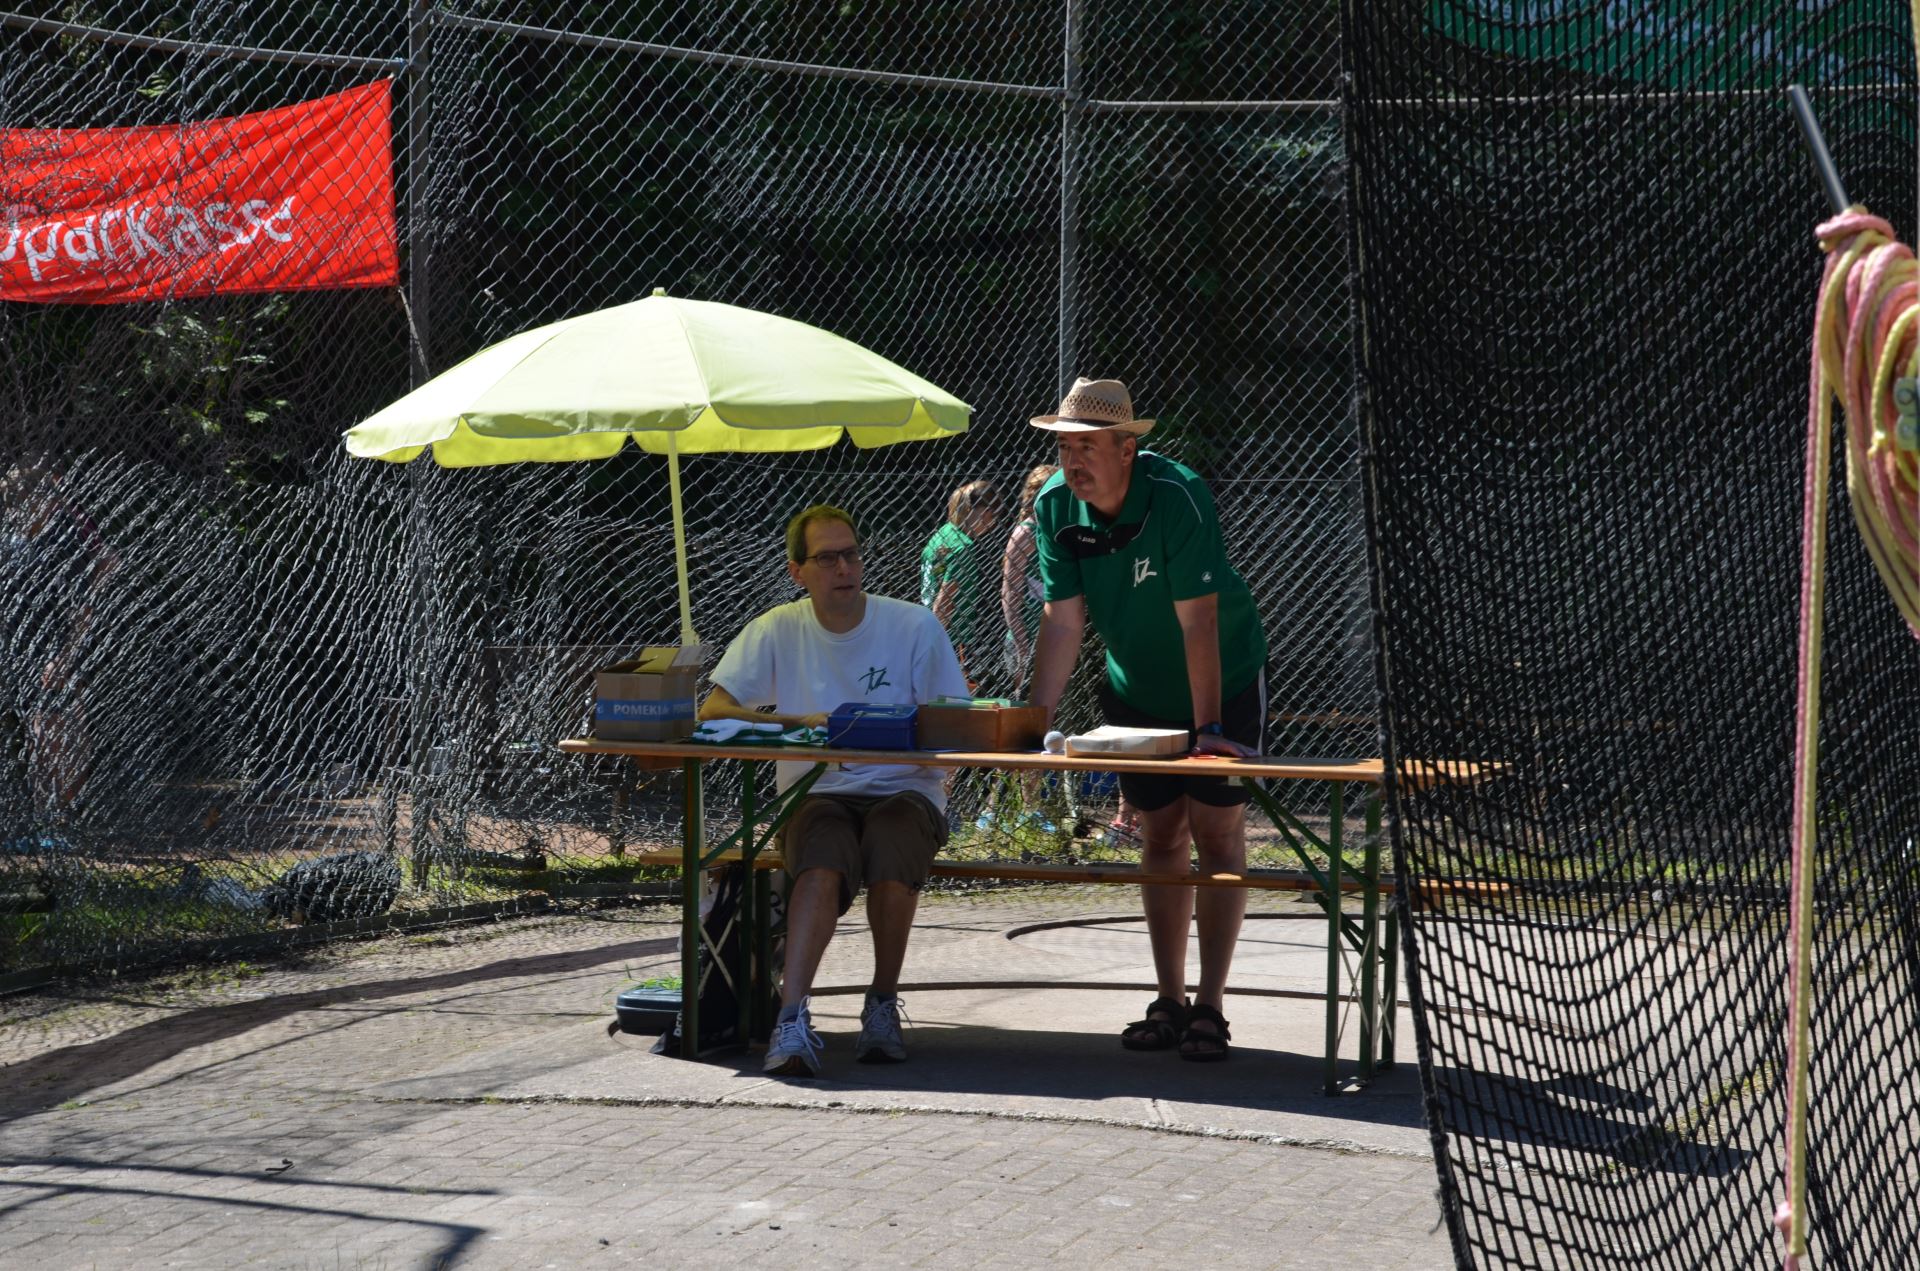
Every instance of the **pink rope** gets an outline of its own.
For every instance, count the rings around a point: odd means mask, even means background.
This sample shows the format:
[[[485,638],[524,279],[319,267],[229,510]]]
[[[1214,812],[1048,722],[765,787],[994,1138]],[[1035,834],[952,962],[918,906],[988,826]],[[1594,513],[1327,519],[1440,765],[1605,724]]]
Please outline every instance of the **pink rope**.
[[[1810,393],[1803,489],[1799,635],[1797,653],[1798,674],[1789,897],[1797,898],[1806,855],[1803,827],[1806,822],[1808,790],[1806,760],[1810,747],[1816,746],[1817,710],[1811,708],[1811,699],[1818,694],[1817,613],[1824,563],[1824,548],[1827,439],[1820,422],[1827,388],[1822,375],[1821,325],[1817,318],[1809,381]],[[1798,1271],[1798,1259],[1792,1247],[1796,1239],[1795,1208],[1800,1192],[1801,1163],[1795,1145],[1800,1142],[1802,1110],[1794,1076],[1801,1062],[1797,1023],[1802,1005],[1804,968],[1798,954],[1804,915],[1798,903],[1790,903],[1790,923],[1786,1044],[1787,1100],[1782,1180],[1784,1193],[1773,1222],[1790,1244],[1784,1259],[1784,1271]],[[1840,256],[1829,253],[1820,292],[1824,297]],[[1853,279],[1848,279],[1849,309],[1852,305]]]
[[[1806,1176],[1811,1038],[1812,909],[1819,729],[1820,676],[1832,432],[1827,409],[1831,394],[1840,398],[1845,413],[1848,486],[1854,517],[1874,564],[1911,631],[1920,637],[1920,572],[1913,517],[1918,508],[1911,452],[1903,470],[1900,450],[1887,424],[1898,416],[1892,385],[1912,366],[1920,322],[1901,323],[1920,299],[1913,251],[1895,240],[1889,223],[1856,207],[1818,226],[1817,234],[1827,252],[1813,339],[1804,481],[1789,928],[1786,1143],[1782,1199],[1772,1218],[1785,1240],[1784,1271],[1797,1271],[1807,1246]],[[1838,296],[1833,295],[1837,271],[1845,268]]]

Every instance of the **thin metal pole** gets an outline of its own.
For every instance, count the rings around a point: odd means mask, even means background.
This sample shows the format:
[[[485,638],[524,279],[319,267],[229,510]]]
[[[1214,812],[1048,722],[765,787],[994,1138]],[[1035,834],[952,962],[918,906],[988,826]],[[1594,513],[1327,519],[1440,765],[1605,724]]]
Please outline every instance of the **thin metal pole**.
[[[1380,949],[1379,916],[1379,799],[1377,790],[1370,793],[1366,807],[1366,830],[1362,860],[1363,939],[1360,954],[1360,994],[1359,1074],[1362,1082],[1370,1081],[1375,1070],[1380,994],[1378,974]]]
[[[699,1009],[701,948],[704,938],[700,917],[700,895],[704,871],[703,764],[692,759],[683,762],[683,817],[682,886],[680,1058],[697,1059],[700,1054],[700,1030]]]
[[[1026,85],[922,75],[774,59],[633,40],[459,14],[442,14],[441,21],[453,28],[543,41],[606,52],[628,53],[737,70],[796,75],[936,91],[979,92],[1035,98],[1057,97],[1059,90],[1051,85]]]
[[[1329,832],[1327,838],[1328,862],[1326,873],[1325,893],[1329,920],[1327,943],[1328,952],[1324,1092],[1329,1095],[1338,1094],[1337,1059],[1340,1030],[1339,1026],[1341,954],[1341,878],[1343,862],[1342,832],[1344,817],[1343,786],[1339,781],[1328,783],[1330,810]]]
[[[1389,902],[1385,920],[1385,937],[1380,959],[1381,983],[1376,995],[1381,1015],[1376,1041],[1376,1068],[1383,1071],[1394,1065],[1397,1000],[1397,902]],[[1380,787],[1375,787],[1369,797],[1366,812],[1366,831],[1369,837],[1370,893],[1378,889],[1379,850],[1382,842],[1382,818],[1384,797]]]
[[[688,566],[683,495],[678,462],[677,432],[667,431],[667,456],[680,623],[680,640],[682,649],[692,648],[700,643],[691,618],[689,570]]]
[[[430,695],[435,657],[433,650],[435,623],[427,464],[418,461],[408,467],[411,649],[406,673],[409,708],[409,773],[411,796],[410,856],[413,885],[424,888],[430,881],[434,774],[429,772],[435,717]],[[410,385],[416,388],[429,377],[425,343],[429,326],[425,241],[427,117],[430,102],[429,53],[433,13],[429,0],[414,0],[409,13],[406,93],[407,277],[402,296],[416,353],[409,360]]]
[[[1074,379],[1078,285],[1077,193],[1080,180],[1080,130],[1084,104],[1081,90],[1083,10],[1082,0],[1066,0],[1061,114],[1059,311],[1058,318],[1058,378],[1060,394],[1064,395]]]
[[[12,12],[0,12],[0,26],[37,34],[57,35],[65,39],[86,40],[148,51],[168,53],[188,53],[207,57],[360,70],[375,73],[398,73],[404,66],[398,59],[363,57],[173,39]]]
[[[412,884],[424,889],[430,882],[431,854],[430,824],[435,815],[432,765],[433,703],[429,700],[434,653],[434,589],[430,556],[432,540],[425,461],[409,464],[408,481],[409,644],[411,651],[406,670],[409,729],[410,852]]]
[[[434,15],[431,0],[414,0],[410,13],[408,37],[407,120],[405,145],[407,190],[407,274],[406,293],[413,336],[418,346],[416,358],[410,360],[411,386],[416,388],[432,375],[428,353],[431,330],[429,279],[430,258],[428,152],[430,144],[431,80],[431,40]]]
[[[756,858],[758,854],[756,780],[758,765],[750,761],[740,765],[742,776],[740,837],[742,878],[737,921],[740,929],[734,968],[734,986],[736,994],[738,1042],[744,1046],[751,1040],[762,995],[758,973],[759,915],[755,903]]]
[[[1832,211],[1837,215],[1848,211],[1852,207],[1804,87],[1793,83],[1787,90],[1790,104],[1819,181],[1827,197]]]

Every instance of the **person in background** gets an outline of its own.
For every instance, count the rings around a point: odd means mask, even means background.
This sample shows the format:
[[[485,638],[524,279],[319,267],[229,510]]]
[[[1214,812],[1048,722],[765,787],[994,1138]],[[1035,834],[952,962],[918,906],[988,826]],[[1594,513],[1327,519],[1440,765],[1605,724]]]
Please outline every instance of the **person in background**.
[[[992,675],[991,653],[1000,645],[997,617],[991,598],[987,539],[998,520],[998,500],[993,486],[985,480],[974,480],[957,487],[948,498],[947,521],[932,534],[923,552],[921,603],[929,607],[951,637],[970,686],[978,686]]]
[[[1212,495],[1197,473],[1139,446],[1154,421],[1135,418],[1128,388],[1118,380],[1080,380],[1062,400],[1057,413],[1032,418],[1032,425],[1056,433],[1061,470],[1035,498],[1036,535],[1045,602],[1034,658],[1033,701],[1053,716],[1079,653],[1085,626],[1090,622],[1108,646],[1100,702],[1107,724],[1184,730],[1194,755],[1241,756],[1257,753],[1264,737],[1266,642],[1249,588],[1227,559]],[[1159,991],[1143,1018],[1122,1030],[1122,1045],[1134,1050],[1176,1050],[1184,1060],[1226,1059],[1230,1034],[1222,1010],[1228,973],[1245,910],[1244,889],[1149,886],[1142,894]],[[1201,873],[1244,872],[1246,787],[1218,777],[1122,773],[1122,791],[1141,816],[1143,871],[1185,874],[1196,850]],[[1197,916],[1200,970],[1194,1002],[1186,1000],[1186,950],[1190,925]]]
[[[1044,604],[1034,536],[1033,503],[1040,489],[1057,470],[1056,465],[1044,464],[1032,468],[1023,482],[1016,521],[1003,548],[1000,596],[1002,617],[1007,628],[1004,643],[1004,668],[1011,683],[1024,683],[1030,666],[1034,638],[1042,616]]]
[[[812,980],[838,925],[864,884],[875,966],[854,1050],[861,1062],[899,1062],[906,1058],[897,987],[920,891],[947,833],[945,774],[938,768],[846,763],[833,765],[810,789],[781,834],[781,844],[788,876],[786,955],[779,1014],[762,1068],[774,1075],[812,1077],[820,1071],[822,1046],[808,1013]],[[787,529],[787,572],[807,595],[753,618],[733,641],[710,676],[712,686],[698,717],[823,727],[834,708],[852,702],[911,705],[968,692],[948,635],[923,606],[864,592],[860,542],[849,514],[820,504],[795,515]],[[785,790],[813,764],[783,761],[776,766],[778,788]]]

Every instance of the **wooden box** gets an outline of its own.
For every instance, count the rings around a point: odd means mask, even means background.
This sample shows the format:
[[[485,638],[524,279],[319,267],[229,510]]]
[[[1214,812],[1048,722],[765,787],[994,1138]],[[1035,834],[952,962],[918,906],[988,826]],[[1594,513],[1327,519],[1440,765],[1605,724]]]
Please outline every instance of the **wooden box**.
[[[1045,730],[1045,708],[1030,705],[970,704],[956,702],[925,704],[917,709],[916,742],[920,750],[953,750],[983,752],[1035,751],[1041,749]]]

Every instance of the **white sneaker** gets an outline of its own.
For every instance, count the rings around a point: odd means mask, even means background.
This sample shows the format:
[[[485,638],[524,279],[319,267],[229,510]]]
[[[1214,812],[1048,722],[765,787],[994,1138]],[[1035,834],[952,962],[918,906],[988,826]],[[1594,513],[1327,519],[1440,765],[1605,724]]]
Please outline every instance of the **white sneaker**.
[[[861,1017],[861,1028],[855,1044],[855,1058],[862,1063],[895,1063],[904,1061],[907,1056],[902,1030],[903,1013],[901,1000],[897,996],[882,1001],[869,994],[864,1004]]]
[[[811,1025],[809,1006],[810,998],[802,1001],[798,1013],[794,1018],[776,1023],[763,1064],[763,1072],[774,1075],[815,1078],[819,1072],[822,1041]]]

